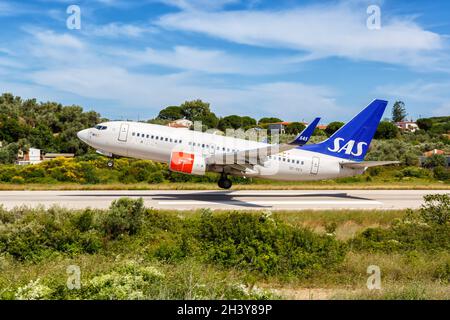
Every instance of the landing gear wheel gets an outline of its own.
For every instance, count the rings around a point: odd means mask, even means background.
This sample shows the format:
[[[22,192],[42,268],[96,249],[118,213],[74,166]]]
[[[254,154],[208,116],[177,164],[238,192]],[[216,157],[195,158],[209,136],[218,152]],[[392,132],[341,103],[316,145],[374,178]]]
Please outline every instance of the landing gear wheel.
[[[227,189],[231,188],[232,184],[232,181],[226,177],[221,177],[218,182],[218,186],[223,189]]]
[[[112,159],[108,161],[107,164],[108,168],[113,168],[114,166],[114,160]]]

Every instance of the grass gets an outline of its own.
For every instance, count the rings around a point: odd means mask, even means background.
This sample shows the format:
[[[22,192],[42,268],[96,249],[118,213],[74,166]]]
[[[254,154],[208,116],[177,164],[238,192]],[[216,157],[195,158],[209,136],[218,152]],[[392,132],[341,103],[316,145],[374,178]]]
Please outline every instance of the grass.
[[[438,182],[411,181],[405,182],[366,182],[340,183],[328,181],[308,182],[285,182],[271,181],[270,183],[238,184],[234,184],[231,190],[357,190],[450,190],[450,184]],[[216,183],[194,183],[184,182],[180,183],[170,182],[156,184],[142,183],[132,183],[128,184],[122,183],[92,184],[67,183],[49,184],[30,183],[22,184],[0,183],[0,190],[6,191],[39,190],[223,190],[218,187]]]

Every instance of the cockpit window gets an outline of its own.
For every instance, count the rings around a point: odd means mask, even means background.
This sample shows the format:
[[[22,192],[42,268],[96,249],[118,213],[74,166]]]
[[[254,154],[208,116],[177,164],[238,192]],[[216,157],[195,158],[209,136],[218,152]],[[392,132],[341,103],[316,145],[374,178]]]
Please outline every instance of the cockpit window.
[[[100,130],[106,130],[107,128],[107,126],[96,125],[95,128],[95,129]]]

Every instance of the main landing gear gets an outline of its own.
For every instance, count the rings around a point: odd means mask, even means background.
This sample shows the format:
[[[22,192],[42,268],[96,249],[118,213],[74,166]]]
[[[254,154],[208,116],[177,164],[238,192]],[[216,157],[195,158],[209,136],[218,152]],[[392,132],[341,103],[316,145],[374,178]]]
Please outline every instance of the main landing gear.
[[[218,186],[223,189],[227,189],[231,188],[232,184],[232,181],[228,178],[226,174],[222,173],[220,179],[218,181]]]

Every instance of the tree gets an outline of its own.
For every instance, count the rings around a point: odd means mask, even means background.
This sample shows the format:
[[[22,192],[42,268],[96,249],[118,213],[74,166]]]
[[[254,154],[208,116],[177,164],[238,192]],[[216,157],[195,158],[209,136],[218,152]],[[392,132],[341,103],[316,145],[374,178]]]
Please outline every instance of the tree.
[[[431,119],[427,118],[420,118],[422,119],[417,119],[416,123],[420,129],[427,131],[431,129],[433,125],[433,123]]]
[[[242,119],[240,116],[236,115],[231,115],[220,119],[218,126],[219,129],[223,131],[230,128],[235,129],[241,128],[242,124]]]
[[[256,126],[256,124],[257,124],[255,119],[248,116],[244,116],[242,117],[241,118],[242,122],[242,126],[244,130],[247,130]]]
[[[156,119],[161,120],[167,120],[171,121],[183,118],[183,112],[181,107],[179,106],[170,106],[160,111]]]
[[[326,136],[326,134],[324,130],[320,129],[317,127],[316,127],[313,133],[313,136]]]
[[[297,134],[304,130],[305,129],[305,125],[303,123],[297,122],[292,122],[291,124],[287,125],[285,129],[285,133],[290,134]]]
[[[324,131],[327,135],[329,138],[332,135],[344,125],[344,124],[345,123],[336,121],[328,124]]]
[[[392,111],[392,120],[395,122],[399,122],[404,121],[407,115],[404,102],[400,101],[396,101],[393,106]]]
[[[278,118],[272,117],[263,117],[265,118],[261,118],[258,122],[258,124],[262,124],[273,123],[282,122],[282,120]]]
[[[379,125],[375,134],[375,138],[378,139],[392,139],[398,136],[399,132],[399,130],[396,125],[390,122],[386,121],[381,121]]]
[[[209,128],[216,128],[218,124],[219,120],[215,114],[210,110],[210,104],[203,101],[199,99],[196,100],[184,102],[180,107],[182,111],[183,116],[187,119],[193,121],[201,121],[203,125]]]
[[[434,168],[439,166],[446,167],[447,165],[447,160],[445,156],[443,155],[435,154],[430,157],[426,158],[425,162],[424,163],[424,167],[430,168]]]

